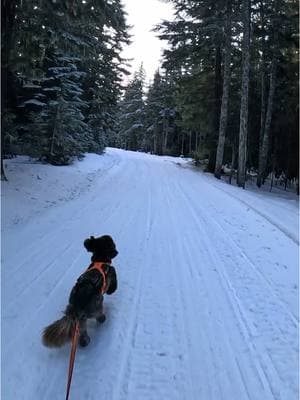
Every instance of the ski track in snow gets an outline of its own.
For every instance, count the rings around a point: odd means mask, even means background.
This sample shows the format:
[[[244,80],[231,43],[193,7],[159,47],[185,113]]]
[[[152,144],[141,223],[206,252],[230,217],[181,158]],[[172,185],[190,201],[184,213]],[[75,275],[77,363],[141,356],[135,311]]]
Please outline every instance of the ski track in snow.
[[[238,195],[229,187],[223,188],[202,174],[178,166],[171,158],[107,149],[105,168],[95,173],[89,190],[79,191],[80,195],[59,205],[47,209],[18,226],[5,227],[2,256],[2,398],[6,400],[54,400],[64,398],[70,346],[55,350],[46,349],[41,344],[41,330],[60,315],[66,304],[70,290],[78,276],[89,263],[89,255],[82,246],[83,240],[90,235],[112,234],[120,253],[113,263],[117,270],[119,285],[117,293],[105,297],[106,323],[98,327],[94,321],[89,322],[90,346],[77,352],[70,396],[72,400],[157,400],[296,400],[298,396],[298,240],[293,230],[275,220],[260,207],[264,201],[249,203],[249,194],[242,191]],[[267,197],[263,206],[269,207]]]

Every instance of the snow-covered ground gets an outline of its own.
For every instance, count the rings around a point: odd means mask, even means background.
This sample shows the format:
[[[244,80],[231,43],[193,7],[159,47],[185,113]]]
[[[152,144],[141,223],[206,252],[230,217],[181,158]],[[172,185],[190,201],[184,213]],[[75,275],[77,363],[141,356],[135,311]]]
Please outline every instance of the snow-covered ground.
[[[108,148],[104,156],[88,155],[85,160],[69,167],[55,167],[31,163],[26,157],[6,161],[9,181],[2,184],[2,398],[6,400],[54,400],[64,398],[70,346],[56,350],[45,349],[41,343],[41,332],[45,325],[58,318],[65,307],[69,292],[76,279],[89,263],[89,257],[81,243],[90,235],[111,234],[117,244],[119,254],[114,263],[118,273],[119,290],[104,300],[108,320],[101,327],[91,320],[89,327],[91,342],[88,347],[77,351],[70,399],[106,400],[298,400],[299,359],[298,354],[298,242],[298,206],[297,197],[283,198],[275,194],[261,194],[232,187],[190,168],[189,163],[179,158],[160,157]]]

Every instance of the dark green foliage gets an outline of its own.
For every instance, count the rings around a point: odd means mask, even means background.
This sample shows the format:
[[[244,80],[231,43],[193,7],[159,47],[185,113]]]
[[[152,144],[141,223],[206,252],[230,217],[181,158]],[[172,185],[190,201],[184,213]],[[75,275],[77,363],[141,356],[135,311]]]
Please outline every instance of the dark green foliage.
[[[11,7],[5,0],[2,4],[3,20],[7,21],[6,30],[10,22],[12,28],[9,34],[2,28],[2,54],[7,62],[2,70],[2,76],[10,77],[11,82],[16,82],[10,91],[2,90],[5,107],[4,114],[9,113],[14,115],[13,124],[8,124],[6,117],[1,140],[14,136],[18,140],[19,152],[23,152],[55,164],[66,164],[71,162],[74,157],[80,157],[86,151],[102,153],[114,124],[116,105],[121,92],[121,78],[126,71],[120,53],[124,44],[128,43],[128,37],[124,11],[120,1],[94,0],[83,2],[79,0],[48,1],[42,0],[38,2],[16,0]]]
[[[145,75],[142,65],[137,73],[135,73],[132,80],[128,85],[125,90],[124,98],[122,100],[119,105],[118,122],[118,132],[117,145],[128,150],[141,150],[144,146],[145,118],[145,105],[143,97],[143,91]]]
[[[176,87],[175,79],[171,76],[161,76],[158,70],[155,74],[153,82],[150,86],[146,95],[143,94],[144,78],[144,72],[141,70],[134,75],[133,79],[126,88],[123,100],[119,103],[118,124],[118,133],[115,140],[115,144],[120,147],[127,149],[154,153],[160,155],[164,154],[179,155],[181,150],[181,132],[180,127],[176,120],[177,116],[175,105]]]
[[[226,1],[217,2],[211,1],[172,1],[176,10],[176,19],[172,22],[164,22],[156,28],[161,39],[168,40],[171,48],[164,52],[164,66],[168,72],[176,76],[176,108],[179,114],[179,124],[184,145],[182,147],[184,154],[189,153],[193,150],[197,150],[209,159],[208,168],[213,172],[217,143],[222,90],[222,77],[221,72],[222,48],[224,44],[223,32],[225,23],[225,17]]]
[[[266,132],[264,149],[268,149],[265,169],[262,176],[266,177],[271,171],[298,179],[298,36],[298,3],[294,0],[251,0],[250,71],[246,163],[246,167],[258,169],[262,137]],[[168,41],[169,47],[164,53],[163,68],[175,78],[174,94],[176,114],[176,127],[184,141],[183,152],[187,154],[189,148],[197,147],[196,157],[208,158],[208,170],[214,171],[214,156],[217,148],[224,69],[226,35],[225,31],[226,13],[226,0],[218,2],[210,0],[170,0],[174,7],[176,16],[174,21],[165,21],[155,28],[160,38]],[[229,92],[228,116],[223,159],[223,165],[231,163],[233,154],[236,164],[239,138],[242,68],[243,11],[242,2],[232,0],[231,55],[231,74]],[[274,100],[268,105],[271,82],[275,80]],[[271,78],[274,61],[276,65],[276,74]],[[194,134],[191,145],[186,145]]]
[[[177,154],[178,150],[174,141],[176,140],[175,121],[176,114],[175,107],[174,88],[175,90],[174,82],[171,77],[162,77],[158,70],[154,76],[153,84],[149,88],[146,101],[146,129],[144,141],[144,150],[158,154]]]

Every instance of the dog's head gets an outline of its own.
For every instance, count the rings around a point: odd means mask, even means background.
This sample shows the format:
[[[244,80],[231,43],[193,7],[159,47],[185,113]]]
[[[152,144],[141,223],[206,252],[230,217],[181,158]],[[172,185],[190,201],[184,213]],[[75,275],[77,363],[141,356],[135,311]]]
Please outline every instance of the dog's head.
[[[88,252],[92,252],[93,253],[92,260],[94,261],[96,260],[105,262],[110,260],[117,256],[118,252],[116,248],[115,244],[112,238],[109,235],[105,235],[100,237],[96,238],[92,236],[84,241],[84,245]]]

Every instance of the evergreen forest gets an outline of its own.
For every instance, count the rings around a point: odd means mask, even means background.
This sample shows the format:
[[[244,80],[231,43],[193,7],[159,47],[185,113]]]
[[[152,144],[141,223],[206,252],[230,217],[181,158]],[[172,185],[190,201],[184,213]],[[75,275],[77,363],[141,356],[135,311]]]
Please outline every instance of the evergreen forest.
[[[255,178],[256,186],[273,185],[273,179],[299,192],[299,99],[298,95],[299,61],[298,3],[294,0],[169,0],[174,9],[174,19],[164,20],[153,28],[154,33],[166,44],[161,63],[149,85],[142,65],[130,78],[128,71],[130,60],[124,59],[121,52],[130,42],[130,29],[123,3],[119,0],[3,0],[1,5],[2,17],[1,110],[2,114],[1,139],[2,179],[6,179],[2,160],[23,153],[44,162],[56,165],[67,165],[87,152],[102,153],[107,146],[164,155],[192,157],[196,163],[219,179],[224,174],[244,188],[247,180]]]

